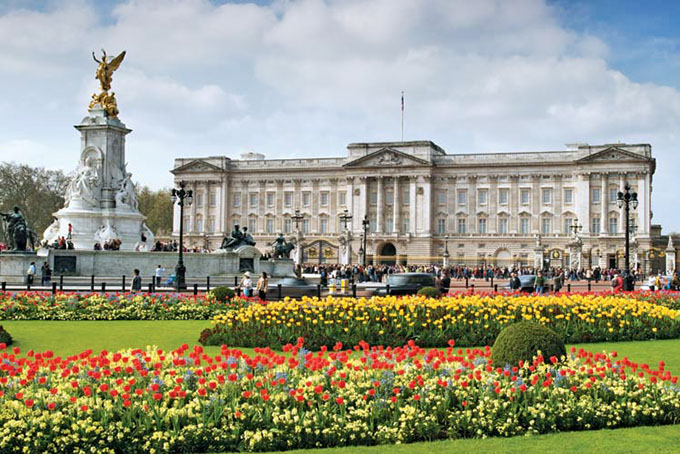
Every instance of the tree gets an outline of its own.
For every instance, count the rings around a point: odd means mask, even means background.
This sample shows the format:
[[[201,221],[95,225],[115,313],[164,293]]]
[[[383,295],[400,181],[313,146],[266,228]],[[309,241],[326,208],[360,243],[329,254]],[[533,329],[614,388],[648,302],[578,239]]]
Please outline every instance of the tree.
[[[47,170],[41,167],[33,167],[23,164],[18,164],[11,162],[1,162],[0,168],[0,212],[6,213],[16,206],[20,207],[30,228],[35,232],[39,240],[42,238],[42,232],[53,222],[53,214],[64,206],[64,195],[68,182],[68,177],[60,170]],[[0,229],[4,229],[4,223],[0,223]],[[1,235],[4,239],[4,230]]]
[[[168,235],[172,232],[173,216],[173,205],[170,199],[170,189],[165,188],[155,191],[146,186],[137,186],[136,189],[139,211],[147,217],[146,222],[148,226],[156,236]]]

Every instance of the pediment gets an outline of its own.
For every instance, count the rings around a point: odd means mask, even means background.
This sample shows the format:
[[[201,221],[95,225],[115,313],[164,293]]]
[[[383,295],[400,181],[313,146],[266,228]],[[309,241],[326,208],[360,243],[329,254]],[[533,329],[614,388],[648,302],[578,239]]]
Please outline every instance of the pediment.
[[[223,170],[221,168],[205,161],[198,159],[190,162],[172,170],[173,174],[189,172],[214,172],[218,171],[220,172]]]
[[[421,158],[419,158],[391,148],[383,148],[374,152],[344,164],[343,167],[391,167],[414,166],[433,166],[433,163]]]
[[[581,158],[576,162],[591,162],[614,161],[625,160],[648,161],[647,157],[616,147],[609,147],[609,148],[602,150],[588,156]]]

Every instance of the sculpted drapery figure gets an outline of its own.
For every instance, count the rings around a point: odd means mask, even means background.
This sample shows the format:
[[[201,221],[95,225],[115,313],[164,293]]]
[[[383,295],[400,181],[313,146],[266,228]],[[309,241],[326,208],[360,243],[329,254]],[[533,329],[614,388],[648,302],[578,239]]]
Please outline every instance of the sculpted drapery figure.
[[[80,167],[72,178],[67,188],[66,195],[67,203],[75,199],[80,199],[94,206],[97,202],[97,197],[96,190],[99,184],[99,175],[98,171],[91,161],[87,161],[86,165]]]
[[[124,177],[120,184],[120,187],[115,196],[117,206],[126,206],[132,209],[138,209],[138,202],[136,198],[134,184],[131,179],[132,173],[127,172]]]

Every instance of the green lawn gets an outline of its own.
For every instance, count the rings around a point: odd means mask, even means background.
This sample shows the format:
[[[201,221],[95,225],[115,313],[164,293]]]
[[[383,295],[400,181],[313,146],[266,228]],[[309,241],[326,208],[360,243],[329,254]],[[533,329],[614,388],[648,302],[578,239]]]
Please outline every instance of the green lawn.
[[[335,448],[331,449],[292,451],[288,453],[323,454],[379,454],[387,452],[391,454],[411,453],[420,454],[428,453],[445,454],[456,452],[543,454],[550,452],[588,453],[604,452],[608,454],[631,453],[680,453],[680,425],[661,427],[647,427],[602,431],[568,433],[529,437],[455,440],[391,446]],[[35,351],[52,350],[60,356],[78,353],[89,348],[95,351],[145,347],[149,344],[169,351],[185,343],[195,346],[200,331],[211,324],[206,321],[88,321],[66,322],[44,321],[1,321],[2,325],[11,333],[19,347],[24,351],[31,349]],[[669,370],[676,374],[680,373],[680,339],[657,341],[586,344],[576,345],[592,351],[617,351],[620,357],[626,356],[635,361],[657,367],[659,360],[664,360]],[[220,348],[214,347],[205,347],[207,353],[216,354]],[[252,349],[242,349],[248,353],[252,353]]]

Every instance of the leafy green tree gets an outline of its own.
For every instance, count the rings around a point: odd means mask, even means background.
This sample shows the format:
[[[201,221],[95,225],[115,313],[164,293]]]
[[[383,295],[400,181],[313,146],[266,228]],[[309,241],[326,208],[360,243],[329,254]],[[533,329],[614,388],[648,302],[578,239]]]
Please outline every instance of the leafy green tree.
[[[28,165],[9,162],[0,162],[0,212],[6,213],[15,206],[19,206],[26,218],[30,228],[36,232],[39,240],[44,230],[52,223],[54,213],[64,206],[64,195],[68,182],[68,177],[60,170],[47,170],[41,167],[32,167]],[[1,231],[0,238],[4,238],[4,231]],[[0,229],[4,229],[4,223],[0,223]]]
[[[156,236],[163,236],[168,235],[172,232],[173,214],[173,206],[170,197],[170,189],[165,188],[155,191],[146,186],[137,186],[136,189],[138,203],[140,212],[147,217],[146,222],[149,228],[153,231]]]

